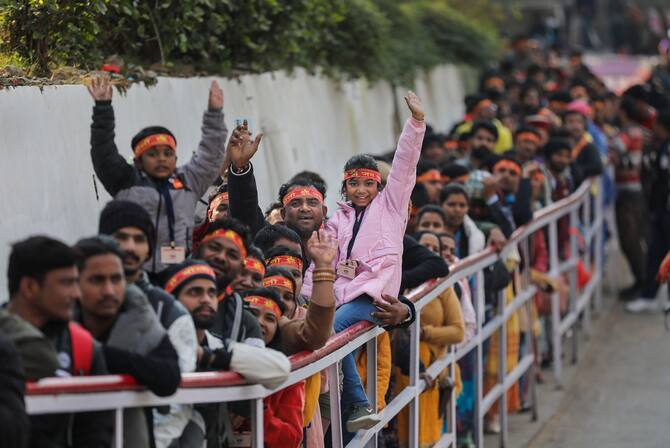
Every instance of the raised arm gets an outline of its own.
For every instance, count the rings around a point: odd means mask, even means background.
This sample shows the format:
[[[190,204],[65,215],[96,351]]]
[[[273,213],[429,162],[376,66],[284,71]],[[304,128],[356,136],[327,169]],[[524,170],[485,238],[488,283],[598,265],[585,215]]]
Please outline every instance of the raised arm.
[[[198,197],[203,195],[218,176],[225,156],[225,144],[228,132],[225,125],[223,112],[224,98],[223,91],[216,81],[212,81],[209,93],[208,107],[203,116],[202,129],[202,136],[197,150],[188,163],[181,168],[188,186],[195,192]]]
[[[107,77],[95,77],[87,88],[91,96],[95,101],[93,112],[91,128],[91,156],[95,172],[109,194],[115,196],[119,191],[132,185],[134,181],[134,177],[138,175],[137,170],[131,165],[119,154],[118,149],[114,141],[115,135],[115,118],[111,102],[113,92],[112,87]]]
[[[409,201],[416,178],[416,165],[420,157],[421,148],[425,131],[424,114],[421,100],[411,90],[404,98],[413,116],[406,121],[398,143],[385,189],[385,199],[394,211],[399,214],[407,214]]]

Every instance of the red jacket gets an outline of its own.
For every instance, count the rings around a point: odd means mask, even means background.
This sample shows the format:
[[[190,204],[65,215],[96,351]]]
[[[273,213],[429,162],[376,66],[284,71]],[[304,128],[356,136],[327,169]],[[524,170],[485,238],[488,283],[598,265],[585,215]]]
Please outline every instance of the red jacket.
[[[302,440],[304,423],[303,416],[303,410],[305,402],[304,380],[285,389],[278,391],[264,399],[264,439],[266,448],[294,448],[299,446]]]

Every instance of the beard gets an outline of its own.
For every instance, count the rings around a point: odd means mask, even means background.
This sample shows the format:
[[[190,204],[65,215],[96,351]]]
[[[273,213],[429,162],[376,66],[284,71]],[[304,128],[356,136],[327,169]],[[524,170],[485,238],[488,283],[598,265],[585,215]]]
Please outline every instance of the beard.
[[[491,152],[487,147],[483,146],[479,146],[472,149],[471,157],[480,161],[483,161],[487,159],[487,158],[491,156]]]
[[[215,316],[215,311],[213,311],[211,315],[206,317],[204,316],[199,316],[197,313],[206,307],[199,307],[194,309],[192,313],[193,322],[196,329],[206,330],[211,328],[214,322]]]
[[[299,235],[302,240],[308,240],[311,236],[314,231],[318,229],[319,226],[315,224],[312,228],[308,229],[301,228],[294,224],[293,223],[285,222],[286,227],[287,227],[294,231]]]

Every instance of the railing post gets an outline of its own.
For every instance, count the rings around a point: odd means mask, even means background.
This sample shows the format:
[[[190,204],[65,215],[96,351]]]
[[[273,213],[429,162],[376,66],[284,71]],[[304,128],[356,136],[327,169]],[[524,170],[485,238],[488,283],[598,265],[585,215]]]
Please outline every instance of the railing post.
[[[539,362],[538,357],[539,353],[535,349],[536,346],[533,333],[533,317],[532,306],[534,298],[532,296],[524,306],[529,324],[528,333],[528,345],[533,356],[533,362],[530,367],[527,374],[528,390],[530,394],[531,404],[531,417],[532,421],[537,421],[538,417],[538,408],[536,384],[537,366]],[[535,233],[524,239],[521,243],[523,266],[523,270],[521,275],[523,288],[527,288],[532,285],[530,272],[531,268],[530,242],[534,237]]]
[[[420,349],[419,351],[420,339],[420,312],[417,312],[415,321],[410,327],[410,372],[409,387],[414,388],[414,395],[412,399],[409,403],[409,447],[419,447],[419,398],[420,394],[418,390],[419,377]]]
[[[557,387],[562,388],[562,337],[560,329],[561,324],[560,307],[560,302],[558,292],[551,293],[551,308],[552,346],[554,375],[557,383]],[[557,220],[552,220],[549,225],[549,243],[550,273],[554,276],[560,276],[559,267],[559,250],[558,243]]]
[[[597,227],[597,222],[594,218],[591,205],[594,198],[597,202],[597,196],[593,196],[589,193],[584,200],[582,223],[585,228],[585,237],[584,256],[583,260],[585,268],[594,275],[594,260],[592,256],[593,244],[593,237],[598,230]],[[584,308],[583,325],[585,336],[589,336],[591,332],[591,297],[588,297],[587,304]]]
[[[448,430],[453,436],[453,446],[456,447],[457,445],[457,420],[456,399],[454,395],[453,389],[449,400],[448,425]],[[455,379],[456,361],[452,361],[452,362],[449,366],[449,377],[454,381]],[[454,346],[451,346],[449,353],[453,356],[456,352]]]
[[[483,348],[482,329],[485,316],[485,301],[483,295],[483,284],[484,280],[483,271],[479,271],[475,274],[472,292],[474,299],[473,303],[475,307],[477,328],[475,338],[477,338],[476,354],[474,370],[475,399],[473,416],[474,418],[474,437],[477,448],[483,448],[484,444],[484,424],[483,426],[484,413],[482,409],[483,393],[484,386],[483,381],[484,369],[483,358],[484,360]]]
[[[578,303],[579,294],[577,278],[577,262],[580,260],[578,244],[578,210],[574,209],[570,213],[569,217],[571,230],[569,234],[570,254],[570,259],[575,261],[574,266],[570,269],[569,276],[569,315],[574,315],[575,320],[572,326],[572,356],[571,360],[572,364],[576,364],[577,360],[578,340],[577,334],[578,320],[579,318]]]
[[[367,394],[371,407],[374,412],[378,412],[377,387],[377,337],[367,342],[366,347],[367,387]],[[377,432],[366,446],[376,448],[378,443],[378,433]]]
[[[123,419],[123,408],[116,408],[115,411],[115,436],[114,442],[115,448],[124,448]]]
[[[594,311],[596,315],[600,313],[602,305],[602,293],[603,271],[603,253],[604,247],[603,238],[605,218],[604,217],[604,206],[603,202],[604,196],[602,192],[602,177],[598,177],[594,182],[597,187],[595,197],[595,224],[597,228],[595,234],[596,238],[595,245],[595,258],[594,263],[595,267],[592,271],[594,276],[597,271],[599,277],[598,284],[595,289],[595,296]]]
[[[503,318],[501,326],[498,330],[499,332],[499,348],[498,353],[499,357],[498,364],[498,383],[504,388],[507,366],[506,367],[507,355],[507,335],[506,331],[507,325],[507,321]],[[499,400],[499,411],[501,432],[500,433],[500,447],[504,448],[508,446],[507,396],[507,391],[503,391]],[[505,288],[498,293],[498,313],[502,318],[505,313]]]
[[[254,447],[260,447],[264,446],[264,426],[263,411],[264,407],[263,403],[263,399],[260,398],[252,400],[251,419],[252,445]]]
[[[339,363],[335,361],[328,369],[329,396],[330,398],[330,422],[332,447],[342,447],[342,421],[340,405],[340,388]]]

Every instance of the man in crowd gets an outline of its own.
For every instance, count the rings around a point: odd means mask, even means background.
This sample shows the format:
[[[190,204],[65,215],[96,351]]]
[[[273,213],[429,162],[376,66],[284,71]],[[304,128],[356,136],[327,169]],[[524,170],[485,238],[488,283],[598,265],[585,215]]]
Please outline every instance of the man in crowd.
[[[155,240],[153,223],[146,210],[136,203],[123,200],[113,200],[106,205],[100,214],[99,233],[112,236],[116,241],[124,254],[123,265],[127,283],[137,285],[147,297],[159,320],[168,333],[169,338],[179,357],[179,366],[182,373],[195,371],[197,345],[194,324],[188,313],[181,304],[163,290],[151,284],[148,275],[143,269],[153,252],[151,242]],[[174,435],[179,434],[188,420],[192,407],[188,405],[172,405],[169,413],[155,411],[154,432],[158,448],[166,446],[172,441]]]
[[[10,297],[8,309],[16,319],[11,326],[3,325],[9,336],[16,339],[27,369],[28,378],[35,379],[46,376],[99,375],[109,373],[101,345],[84,329],[72,321],[74,307],[81,295],[78,283],[77,253],[62,242],[43,236],[35,236],[13,244],[9,260],[7,275]],[[110,412],[90,412],[71,415],[57,414],[31,417],[30,447],[48,447],[59,448],[85,446],[89,447],[107,447],[111,445],[113,418]],[[47,338],[48,344],[42,343],[41,334]]]
[[[160,396],[170,396],[176,391],[181,379],[177,355],[165,330],[161,325],[146,297],[138,287],[126,283],[123,267],[123,254],[114,240],[106,235],[80,240],[75,247],[79,254],[79,285],[81,292],[78,309],[78,320],[103,346],[104,358],[111,373],[131,375],[139,383]],[[129,408],[124,411],[124,445],[129,446],[154,446],[153,417],[149,409]]]
[[[568,132],[569,138],[572,145],[571,152],[571,174],[576,187],[589,177],[600,175],[603,171],[603,164],[598,150],[592,142],[591,138],[586,132],[586,127],[590,109],[587,103],[579,101],[573,101],[567,108],[563,118],[565,130]]]

